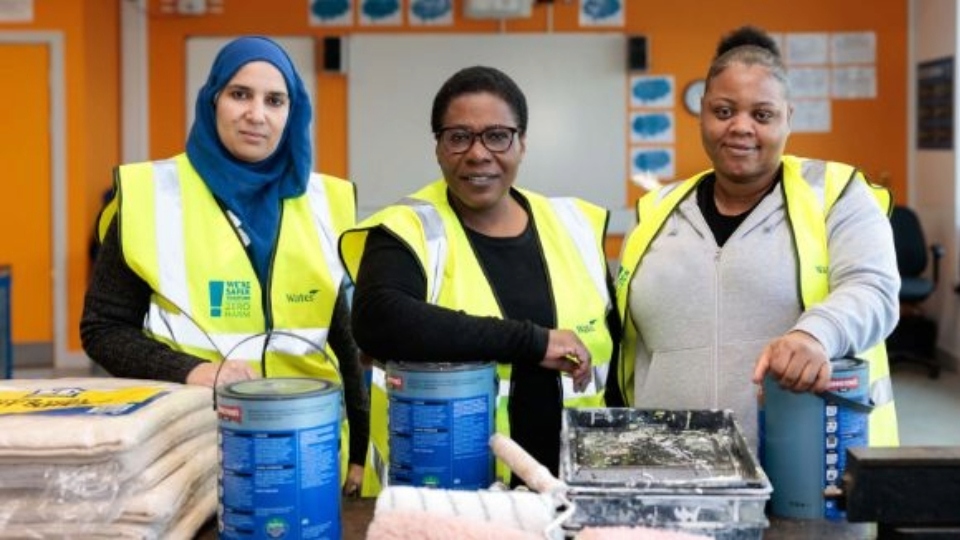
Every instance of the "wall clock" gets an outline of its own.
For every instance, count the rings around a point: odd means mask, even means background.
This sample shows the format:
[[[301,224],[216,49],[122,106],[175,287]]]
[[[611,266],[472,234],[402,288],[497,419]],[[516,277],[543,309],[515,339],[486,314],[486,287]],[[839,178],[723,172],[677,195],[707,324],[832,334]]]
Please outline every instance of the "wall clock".
[[[683,98],[684,105],[687,111],[691,114],[697,116],[699,115],[701,107],[701,98],[703,94],[705,86],[705,81],[702,79],[696,79],[688,84],[684,89]]]

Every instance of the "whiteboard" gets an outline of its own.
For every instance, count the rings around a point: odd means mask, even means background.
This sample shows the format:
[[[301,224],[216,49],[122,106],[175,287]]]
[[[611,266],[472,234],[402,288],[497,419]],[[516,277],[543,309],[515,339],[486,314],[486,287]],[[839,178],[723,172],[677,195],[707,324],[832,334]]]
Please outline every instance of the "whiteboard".
[[[347,38],[348,112],[348,177],[357,184],[360,215],[365,216],[441,177],[430,126],[432,100],[444,81],[460,68],[481,64],[499,68],[516,81],[527,98],[529,115],[525,157],[519,169],[516,185],[551,196],[578,196],[613,210],[624,209],[626,194],[626,107],[627,79],[625,37],[621,34],[499,34],[467,35],[355,34]]]

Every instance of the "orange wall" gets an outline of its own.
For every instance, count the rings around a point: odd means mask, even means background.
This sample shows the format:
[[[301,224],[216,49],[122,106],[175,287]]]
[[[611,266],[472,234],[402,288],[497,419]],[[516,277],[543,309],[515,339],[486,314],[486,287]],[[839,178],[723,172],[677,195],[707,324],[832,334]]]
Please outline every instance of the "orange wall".
[[[0,23],[0,32],[58,32],[63,36],[65,97],[67,204],[67,262],[69,350],[80,350],[78,327],[88,271],[88,246],[93,222],[99,207],[99,193],[110,184],[111,169],[119,159],[119,16],[117,0],[34,0],[34,20],[28,23]],[[18,294],[31,295],[30,291],[17,290]],[[4,109],[17,114],[16,107]]]
[[[905,195],[907,98],[906,77],[906,1],[892,0],[881,2],[806,0],[801,7],[789,0],[767,0],[760,9],[754,0],[729,0],[717,4],[698,0],[672,0],[668,2],[633,0],[627,2],[625,27],[599,30],[648,37],[649,74],[674,74],[678,93],[692,80],[703,77],[719,36],[741,24],[755,24],[773,32],[802,32],[871,31],[877,33],[877,99],[832,101],[833,128],[829,134],[793,134],[787,150],[792,153],[840,160],[856,164],[874,179],[887,178],[901,201]],[[161,0],[152,0],[150,21],[151,81],[161,81],[170,92],[151,92],[151,96],[163,96],[151,102],[151,153],[158,157],[180,152],[183,146],[184,114],[184,42],[189,35],[227,35],[249,33],[316,36],[347,35],[353,32],[388,33],[415,32],[550,32],[590,32],[577,26],[579,2],[558,0],[551,5],[535,5],[531,18],[504,22],[464,20],[458,7],[452,28],[415,29],[405,25],[387,28],[358,27],[332,28],[310,26],[304,0],[273,0],[269,2],[225,2],[222,13],[199,16],[184,16],[161,13]],[[347,87],[349,75],[323,73],[318,68],[318,121],[317,153],[326,173],[347,175]],[[709,166],[700,146],[697,121],[677,104],[676,176],[686,177]],[[642,192],[625,180],[625,205],[631,204]],[[617,243],[613,240],[607,250],[615,251]]]

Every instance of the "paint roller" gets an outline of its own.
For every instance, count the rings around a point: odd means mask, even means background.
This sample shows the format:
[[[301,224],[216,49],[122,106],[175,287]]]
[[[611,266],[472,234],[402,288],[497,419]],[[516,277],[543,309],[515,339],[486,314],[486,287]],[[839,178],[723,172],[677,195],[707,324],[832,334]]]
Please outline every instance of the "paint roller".
[[[567,504],[557,502],[565,490],[565,485],[550,474],[548,470],[507,437],[494,435],[490,440],[491,449],[535,491],[496,489],[473,491],[438,489],[407,486],[387,486],[377,498],[373,521],[367,531],[367,540],[390,540],[404,538],[452,538],[541,539],[561,540],[564,536],[560,526],[563,518],[558,517],[558,508],[562,509]]]
[[[367,540],[433,539],[458,538],[466,540],[478,539],[521,540],[540,538],[558,540],[566,537],[561,525],[575,512],[575,505],[566,497],[569,487],[507,436],[495,433],[488,442],[496,456],[502,461],[535,492],[516,490],[455,491],[405,486],[388,486],[377,499],[374,519],[367,532]],[[679,532],[636,527],[588,527],[576,534],[577,540],[700,540],[708,537]]]

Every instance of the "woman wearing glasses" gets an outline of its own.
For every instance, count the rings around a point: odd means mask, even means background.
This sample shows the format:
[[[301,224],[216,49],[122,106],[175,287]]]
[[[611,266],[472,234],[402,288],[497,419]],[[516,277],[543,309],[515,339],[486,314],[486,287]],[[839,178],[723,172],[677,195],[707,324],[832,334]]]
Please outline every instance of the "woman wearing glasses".
[[[557,475],[562,406],[601,406],[606,367],[615,352],[616,341],[611,332],[612,290],[602,245],[609,212],[579,199],[550,199],[514,186],[526,147],[527,107],[524,94],[510,77],[494,68],[479,66],[462,69],[447,80],[434,98],[431,120],[436,156],[444,177],[378,213],[341,237],[341,256],[357,284],[353,320],[355,338],[363,351],[377,359],[407,362],[496,362],[500,381],[496,425]],[[372,387],[372,424],[377,427],[386,424],[377,416],[386,414],[385,392]],[[368,465],[381,463],[386,454],[384,434],[372,434]],[[368,466],[364,488],[377,487],[376,466]],[[505,480],[507,469],[498,466],[498,476]]]

